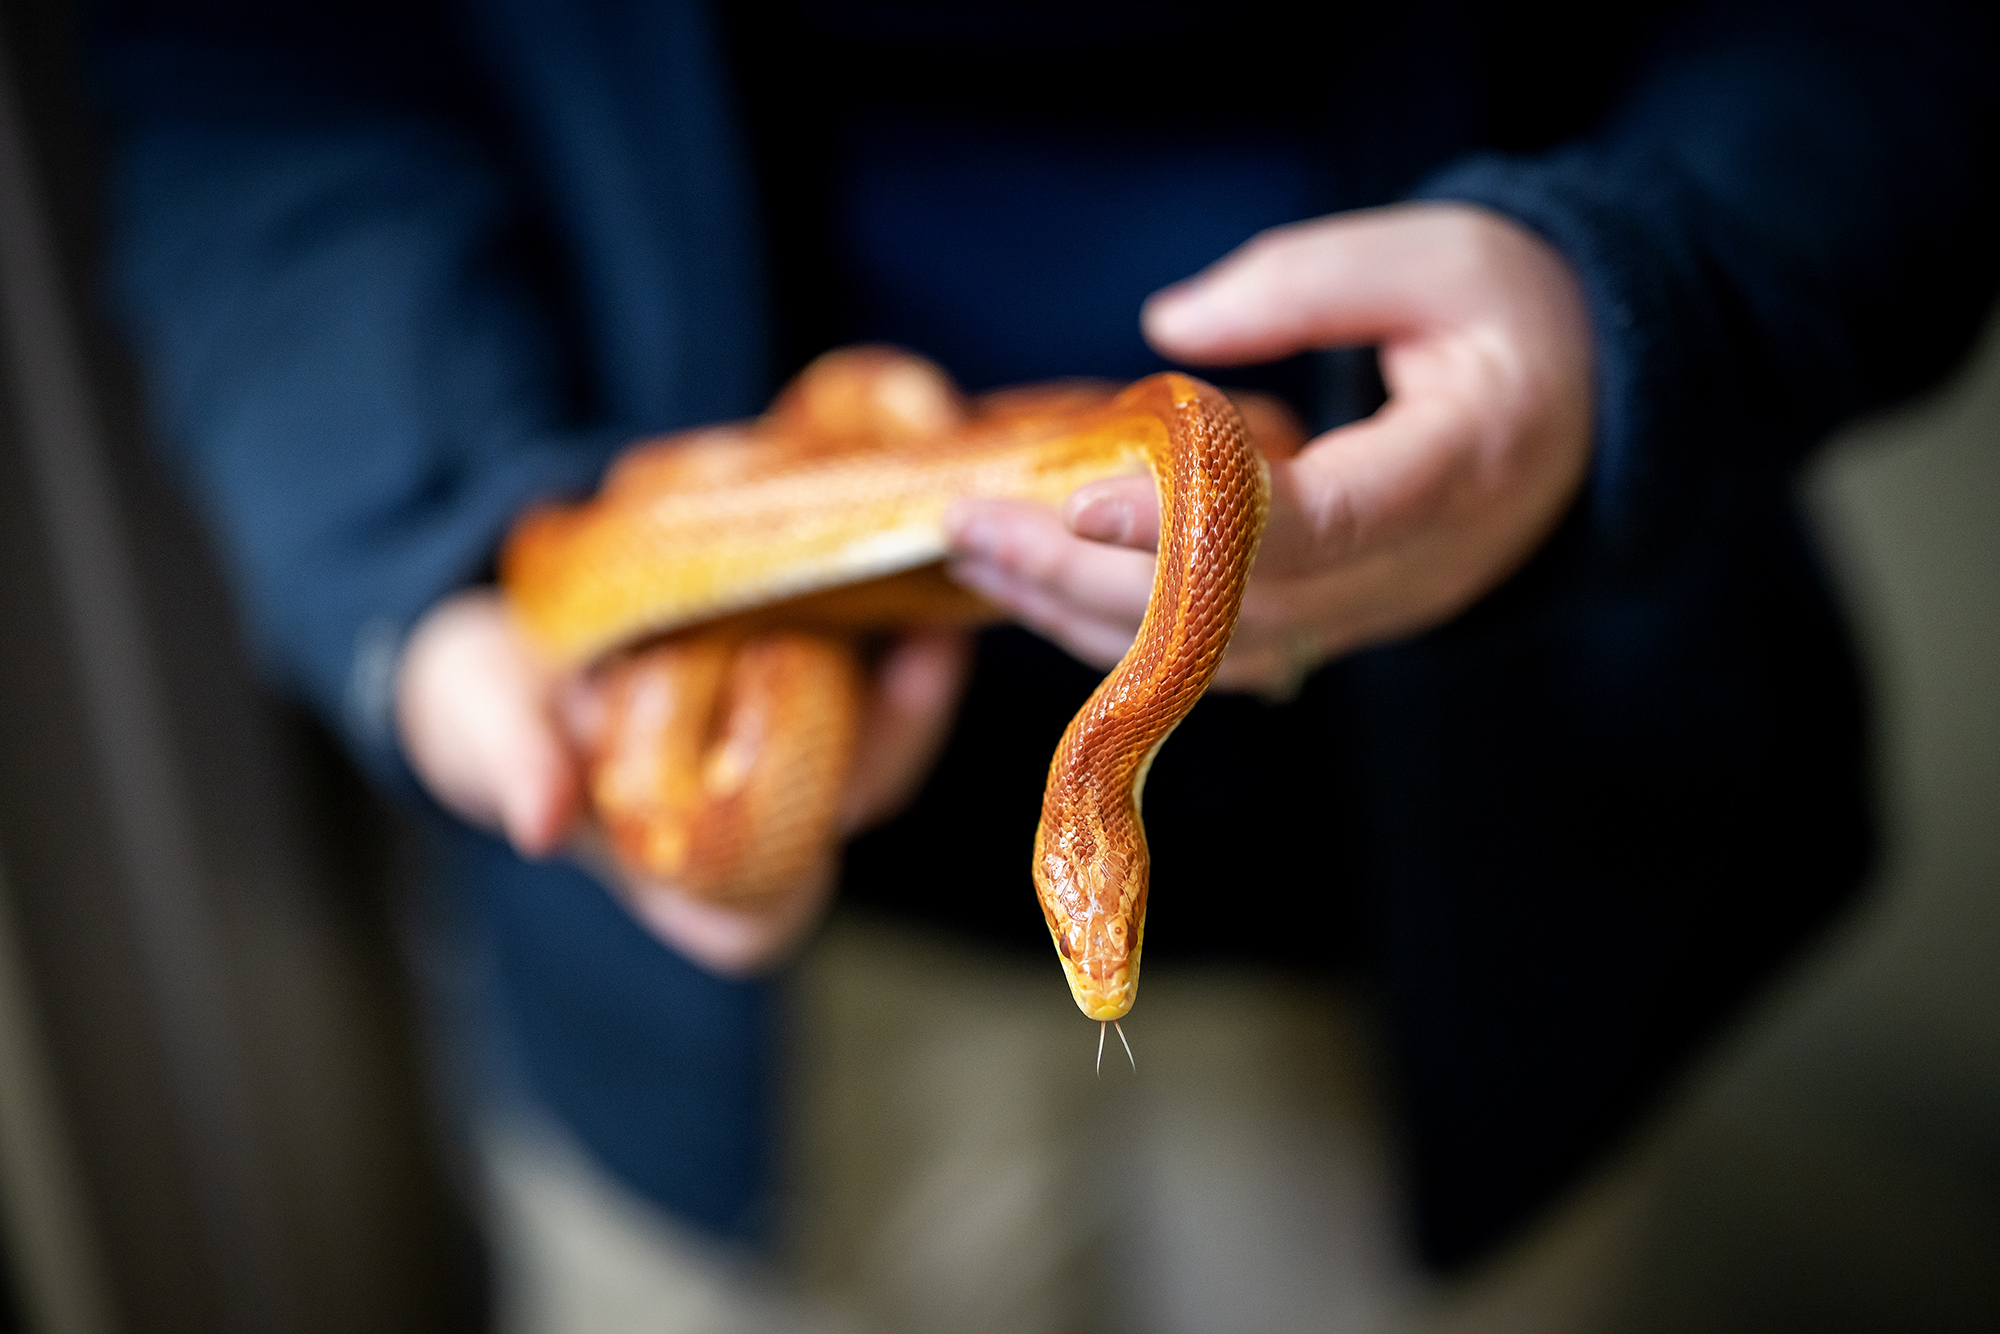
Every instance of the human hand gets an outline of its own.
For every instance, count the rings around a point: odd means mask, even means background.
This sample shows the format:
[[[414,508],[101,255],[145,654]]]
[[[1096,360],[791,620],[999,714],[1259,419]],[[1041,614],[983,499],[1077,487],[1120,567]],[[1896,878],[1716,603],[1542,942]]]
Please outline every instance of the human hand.
[[[496,592],[478,588],[444,599],[420,620],[406,644],[398,669],[396,700],[398,732],[412,770],[441,804],[470,822],[504,835],[523,856],[538,859],[566,851],[604,880],[645,925],[672,947],[718,974],[749,975],[777,966],[801,942],[830,899],[832,876],[820,876],[746,910],[706,904],[633,874],[617,863],[584,803],[584,740],[596,709],[589,677],[551,673],[523,638]],[[893,815],[916,793],[948,731],[970,661],[969,642],[961,633],[919,631],[890,644],[872,677],[862,712],[858,749],[843,801],[842,833],[849,836]]]
[[[1142,316],[1147,336],[1164,355],[1202,366],[1270,361],[1307,349],[1376,344],[1389,399],[1380,412],[1311,440],[1294,458],[1271,460],[1273,491],[1269,522],[1217,685],[1280,697],[1291,694],[1308,671],[1338,654],[1440,625],[1512,574],[1553,529],[1581,484],[1588,461],[1592,404],[1591,330],[1578,283],[1561,255],[1519,225],[1482,209],[1453,204],[1412,204],[1330,217],[1267,231],[1200,274],[1151,297]],[[948,520],[956,550],[953,574],[1083,660],[1108,668],[1130,646],[1150,594],[1159,511],[1150,478],[1115,478],[1077,489],[1060,513],[992,499],[960,503]]]

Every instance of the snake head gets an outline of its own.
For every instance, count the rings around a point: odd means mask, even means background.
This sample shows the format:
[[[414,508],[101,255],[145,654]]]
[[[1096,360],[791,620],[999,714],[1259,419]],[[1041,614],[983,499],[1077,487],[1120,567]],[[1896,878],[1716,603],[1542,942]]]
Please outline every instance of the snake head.
[[[1129,1012],[1136,998],[1149,874],[1149,857],[1142,829],[1135,821],[1116,838],[1095,821],[1053,823],[1045,816],[1037,835],[1033,876],[1046,921],[1077,1006],[1088,1019],[1117,1020]]]

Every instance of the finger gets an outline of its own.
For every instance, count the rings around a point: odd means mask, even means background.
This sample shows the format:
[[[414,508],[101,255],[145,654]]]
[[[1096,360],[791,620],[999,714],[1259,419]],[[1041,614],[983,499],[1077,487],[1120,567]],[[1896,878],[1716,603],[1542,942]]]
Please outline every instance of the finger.
[[[1062,647],[1081,661],[1106,669],[1115,664],[1131,646],[1136,633],[1138,618],[1108,619],[1081,611],[1076,605],[1034,581],[1020,578],[1001,568],[967,563],[950,567],[952,577],[1007,611],[1018,623]]]
[[[957,558],[952,565],[954,577],[983,594],[1013,596],[1035,587],[1088,618],[1127,623],[1127,639],[1143,617],[1151,593],[1154,559],[1150,553],[1079,538],[1070,532],[1058,514],[1041,506],[1012,501],[982,500],[959,502],[947,520]],[[1001,604],[1018,611],[1014,602]]]
[[[503,829],[515,849],[528,858],[546,857],[558,848],[580,807],[581,785],[574,761],[561,744],[545,715],[526,722],[514,735],[497,744],[490,761],[495,772],[504,776],[499,783],[499,802]]]
[[[624,897],[635,917],[671,947],[713,973],[738,978],[755,976],[775,969],[798,948],[827,905],[836,879],[831,863],[788,892],[750,907],[736,908],[704,903],[655,884],[627,888]]]
[[[551,716],[535,673],[494,656],[485,672],[461,681],[455,723],[463,740],[464,786],[486,785],[501,828],[518,851],[528,857],[544,857],[557,846],[575,813],[581,791],[575,763]]]
[[[1233,388],[1225,391],[1237,409],[1256,449],[1266,460],[1292,457],[1305,445],[1307,437],[1305,425],[1298,415],[1284,400],[1260,391]]]
[[[1273,703],[1283,703],[1295,698],[1314,662],[1314,654],[1273,645],[1251,652],[1240,652],[1233,648],[1218,669],[1210,688],[1220,692],[1252,694]]]
[[[602,676],[592,672],[575,672],[557,683],[552,692],[552,707],[563,730],[581,753],[589,753],[597,749],[604,738],[609,721],[606,693]]]
[[[673,886],[634,873],[615,852],[601,824],[584,818],[573,827],[563,848],[569,857],[611,891],[642,925],[671,948],[710,972],[729,977],[745,977],[771,971],[795,951],[831,901],[837,877],[835,859],[824,859],[781,892],[749,902],[719,904],[694,899]]]
[[[1267,230],[1193,277],[1154,294],[1142,309],[1142,329],[1154,347],[1169,358],[1206,366],[1274,360],[1302,350],[1382,342],[1423,322],[1430,313],[1422,298],[1436,283],[1412,283],[1413,266],[1436,261],[1434,231],[1450,217],[1432,218],[1420,205],[1394,209],[1361,211]]]
[[[864,706],[853,771],[843,805],[841,826],[844,836],[853,834],[893,816],[915,796],[948,735],[971,663],[970,637],[959,631],[916,631],[893,643],[877,670]]]
[[[1299,578],[1253,580],[1247,588],[1219,680],[1229,688],[1266,689],[1270,683],[1296,677],[1332,656],[1366,640],[1381,627],[1397,588],[1406,582],[1410,552],[1402,544]]]
[[[1393,401],[1372,417],[1331,431],[1310,442],[1294,459],[1272,462],[1272,503],[1254,577],[1291,577],[1325,569],[1333,562],[1357,560],[1390,547],[1449,504],[1453,496],[1471,483],[1477,460],[1469,442],[1479,431],[1479,420],[1448,398],[1434,396]]]
[[[575,759],[552,718],[545,676],[494,596],[484,593],[463,595],[429,613],[408,641],[398,670],[397,719],[400,737],[413,769],[442,803],[468,820],[500,829],[523,855],[542,856],[554,849],[576,817],[582,791]]]
[[[1079,487],[1068,497],[1062,509],[1063,520],[1075,537],[1150,552],[1158,550],[1159,520],[1157,488],[1150,476],[1113,477]]]
[[[1053,587],[1012,568],[992,562],[968,560],[955,563],[948,568],[953,579],[1010,613],[1020,624],[1057,641],[1087,661],[1097,662],[1107,656],[1113,661],[1130,645],[1144,616],[1146,597],[1107,608],[1074,596],[1064,586]],[[1150,570],[1140,570],[1139,576],[1149,576]]]
[[[1499,565],[1467,557],[1465,546],[1482,542],[1479,518],[1454,516],[1445,522],[1420,526],[1400,540],[1303,577],[1255,580],[1248,586],[1233,638],[1217,679],[1217,686],[1282,696],[1314,668],[1339,654],[1413,634],[1456,614],[1505,571],[1506,559]]]

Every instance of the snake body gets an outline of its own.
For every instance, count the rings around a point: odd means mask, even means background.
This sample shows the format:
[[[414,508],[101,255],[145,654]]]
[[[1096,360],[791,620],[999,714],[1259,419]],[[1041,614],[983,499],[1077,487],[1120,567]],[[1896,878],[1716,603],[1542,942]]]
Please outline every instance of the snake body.
[[[906,354],[870,347],[827,354],[802,374],[762,419],[645,442],[620,459],[593,500],[524,515],[501,554],[501,583],[519,625],[555,667],[602,673],[606,716],[591,764],[591,798],[620,855],[650,878],[711,901],[750,902],[833,867],[838,800],[854,744],[862,688],[855,636],[918,622],[976,623],[998,613],[942,576],[945,513],[960,496],[1001,496],[1058,505],[1080,484],[1142,468],[1151,471],[1160,499],[1161,537],[1150,604],[1133,645],[1068,726],[1051,762],[1031,874],[1076,1004],[1091,1019],[1121,1018],[1136,996],[1150,866],[1139,806],[1152,757],[1211,682],[1230,637],[1268,507],[1269,474],[1231,400],[1194,377],[1164,372],[1117,391],[1080,383],[1004,392],[967,403],[934,366]]]

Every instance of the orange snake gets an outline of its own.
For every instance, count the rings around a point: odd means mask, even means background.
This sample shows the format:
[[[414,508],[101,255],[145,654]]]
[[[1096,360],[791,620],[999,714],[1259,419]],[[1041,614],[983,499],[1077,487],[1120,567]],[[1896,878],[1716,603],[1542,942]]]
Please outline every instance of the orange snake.
[[[831,352],[803,371],[763,418],[640,443],[616,462],[594,500],[524,515],[501,554],[501,584],[518,624],[553,665],[599,665],[608,720],[589,764],[590,796],[618,854],[651,879],[704,900],[750,905],[808,876],[832,874],[839,799],[855,742],[862,691],[857,636],[915,622],[978,623],[998,613],[942,576],[945,512],[962,495],[1002,496],[1058,505],[1080,484],[1147,467],[1160,496],[1161,536],[1150,602],[1134,643],[1067,727],[1051,763],[1031,872],[1076,1004],[1091,1019],[1119,1019],[1134,1003],[1144,927],[1150,861],[1139,806],[1148,769],[1160,746],[1209,685],[1228,643],[1269,506],[1269,474],[1235,406],[1217,390],[1185,374],[1156,374],[1121,391],[1077,383],[999,392],[967,403],[931,363],[885,348]]]

